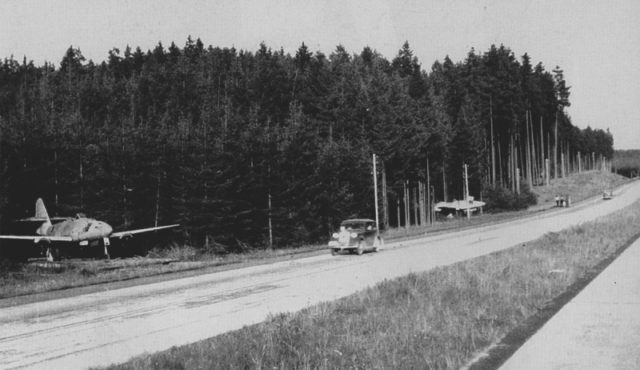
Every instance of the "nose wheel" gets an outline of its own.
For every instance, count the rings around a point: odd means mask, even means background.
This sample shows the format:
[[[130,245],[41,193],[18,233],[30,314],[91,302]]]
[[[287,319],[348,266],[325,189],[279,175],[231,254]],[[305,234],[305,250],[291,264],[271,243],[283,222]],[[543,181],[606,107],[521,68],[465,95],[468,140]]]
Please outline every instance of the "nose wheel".
[[[49,244],[46,248],[45,257],[46,255],[46,260],[49,262],[53,262],[60,259],[60,253],[59,249],[50,245]]]

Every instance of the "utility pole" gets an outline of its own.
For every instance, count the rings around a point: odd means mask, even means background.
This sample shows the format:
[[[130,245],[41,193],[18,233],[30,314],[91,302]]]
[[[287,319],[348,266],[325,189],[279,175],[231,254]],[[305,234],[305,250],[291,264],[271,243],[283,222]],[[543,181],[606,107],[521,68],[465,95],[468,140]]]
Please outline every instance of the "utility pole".
[[[387,189],[386,173],[386,169],[383,160],[382,163],[382,173],[381,178],[382,182],[381,187],[382,187],[383,217],[383,225],[385,230],[389,228],[389,209]]]
[[[426,197],[427,197],[425,208],[425,215],[428,211],[428,215],[427,217],[429,226],[433,223],[433,219],[431,213],[432,204],[431,199],[431,190],[429,162],[429,158],[427,156],[427,167],[426,172],[427,178],[427,182],[425,186]]]
[[[554,149],[554,179],[558,179],[558,163],[557,159],[558,149],[558,113],[556,110],[555,128]]]
[[[545,177],[546,175],[546,166],[544,144],[544,138],[543,119],[541,114],[540,117],[540,155],[539,159],[540,163],[540,171],[544,171],[544,175],[539,177]]]
[[[492,104],[492,96],[490,96],[490,119],[491,147],[491,162],[492,174],[491,183],[492,187],[495,187],[496,183],[496,175],[495,158],[494,135],[493,121]]]
[[[375,214],[376,230],[379,230],[379,225],[378,206],[378,202],[377,185],[377,181],[376,160],[376,156],[377,155],[373,154],[373,172],[374,192]]]
[[[465,164],[463,165],[464,171],[464,178],[465,182],[464,186],[465,192],[465,199],[466,207],[467,219],[470,219],[469,195],[468,180],[468,166],[469,165]]]

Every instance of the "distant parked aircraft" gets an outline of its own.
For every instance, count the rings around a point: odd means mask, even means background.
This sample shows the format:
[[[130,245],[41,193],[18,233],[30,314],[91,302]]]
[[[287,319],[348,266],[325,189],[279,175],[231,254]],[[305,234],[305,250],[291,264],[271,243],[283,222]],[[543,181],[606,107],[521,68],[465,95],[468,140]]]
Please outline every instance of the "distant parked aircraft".
[[[60,258],[60,248],[74,246],[103,247],[105,258],[110,258],[109,250],[110,240],[114,238],[119,239],[127,238],[137,234],[177,227],[177,224],[124,231],[114,233],[112,227],[105,222],[79,215],[75,217],[63,218],[58,217],[51,219],[48,215],[42,199],[38,198],[36,202],[35,216],[20,221],[42,222],[33,236],[11,235],[0,235],[0,239],[17,240],[30,240],[46,249],[47,260],[52,261]]]
[[[469,201],[459,200],[455,200],[452,202],[439,202],[435,204],[435,212],[442,212],[446,214],[456,214],[459,212],[464,212],[468,209],[472,212],[476,211],[482,207],[486,205],[486,203],[481,201],[475,201],[473,197],[469,197]]]

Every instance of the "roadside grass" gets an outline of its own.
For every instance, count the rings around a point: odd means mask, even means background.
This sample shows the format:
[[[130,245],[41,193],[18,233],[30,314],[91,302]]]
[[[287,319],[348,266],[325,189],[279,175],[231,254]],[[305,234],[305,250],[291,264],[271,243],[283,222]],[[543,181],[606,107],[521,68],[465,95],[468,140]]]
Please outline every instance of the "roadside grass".
[[[619,212],[560,232],[549,233],[535,241],[503,251],[421,273],[382,282],[373,287],[336,301],[319,304],[298,312],[273,315],[264,322],[203,341],[154,354],[137,357],[126,363],[109,367],[115,369],[267,368],[271,369],[310,368],[326,369],[343,368],[430,368],[437,369],[459,368],[538,312],[543,310],[574,283],[585,276],[600,262],[611,256],[638,232],[640,221],[640,202],[636,202]]]
[[[14,264],[0,260],[0,299],[27,295],[114,282],[124,282],[141,278],[164,275],[168,278],[177,278],[176,274],[181,273],[188,275],[213,272],[274,262],[293,258],[300,254],[310,255],[315,252],[320,253],[325,251],[325,246],[305,246],[294,249],[274,249],[252,250],[244,253],[220,255],[204,252],[192,246],[176,246],[166,249],[151,250],[145,257],[105,260],[86,260],[74,259],[51,263],[46,262],[42,259],[25,264]]]
[[[570,195],[572,202],[580,201],[598,194],[602,194],[604,190],[612,189],[630,180],[629,179],[613,173],[605,171],[586,171],[584,172],[572,174],[568,177],[552,180],[549,187],[543,186],[534,187],[532,190],[538,197],[538,203],[548,203],[553,202],[556,195]]]

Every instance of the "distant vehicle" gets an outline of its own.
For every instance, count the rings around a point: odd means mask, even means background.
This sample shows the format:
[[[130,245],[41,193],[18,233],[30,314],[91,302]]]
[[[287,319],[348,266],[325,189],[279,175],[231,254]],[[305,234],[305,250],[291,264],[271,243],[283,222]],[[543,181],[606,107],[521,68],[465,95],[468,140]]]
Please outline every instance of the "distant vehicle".
[[[383,240],[379,232],[376,227],[376,221],[369,219],[349,219],[341,223],[339,232],[333,233],[332,238],[328,245],[333,255],[343,251],[355,252],[360,256],[366,251],[377,251],[377,248],[383,245]]]
[[[103,248],[104,258],[110,258],[109,249],[111,239],[125,239],[137,234],[177,227],[178,224],[117,232],[114,233],[112,227],[105,222],[85,217],[79,214],[75,217],[61,218],[49,218],[42,199],[38,198],[36,202],[35,216],[18,221],[35,222],[40,224],[36,231],[34,236],[12,235],[0,235],[0,239],[13,240],[30,240],[42,248],[48,261],[53,261],[60,258],[62,249],[76,247]],[[52,224],[52,220],[57,223]]]
[[[604,200],[608,200],[612,199],[613,196],[613,192],[610,190],[604,190],[603,193],[603,198]]]

